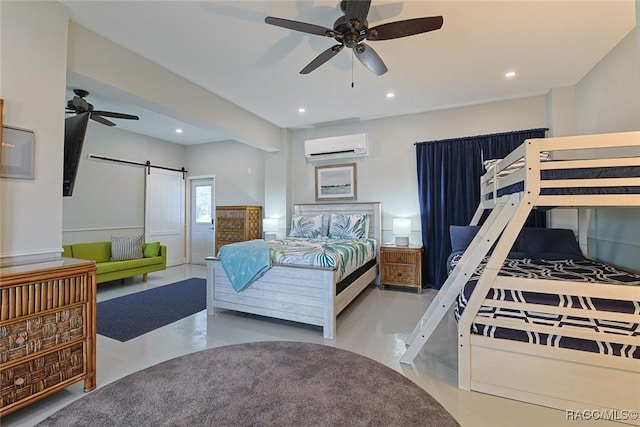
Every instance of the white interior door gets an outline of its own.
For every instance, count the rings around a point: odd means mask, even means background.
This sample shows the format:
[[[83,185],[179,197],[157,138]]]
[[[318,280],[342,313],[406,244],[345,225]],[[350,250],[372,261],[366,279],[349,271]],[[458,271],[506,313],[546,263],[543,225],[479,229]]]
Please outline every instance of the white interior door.
[[[145,211],[145,242],[159,241],[167,247],[167,266],[182,265],[185,261],[185,181],[182,172],[173,171],[156,168],[149,168],[150,172],[146,174]]]
[[[190,263],[195,264],[205,264],[205,257],[214,255],[214,244],[215,224],[214,220],[215,208],[215,187],[213,178],[191,179],[190,192]]]

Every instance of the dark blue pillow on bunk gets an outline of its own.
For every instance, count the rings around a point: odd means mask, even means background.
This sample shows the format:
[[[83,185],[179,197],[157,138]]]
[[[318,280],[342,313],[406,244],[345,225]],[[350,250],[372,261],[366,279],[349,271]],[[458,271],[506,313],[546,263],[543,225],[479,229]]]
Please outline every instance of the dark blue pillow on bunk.
[[[480,229],[480,226],[460,226],[450,225],[450,237],[452,249],[452,252],[464,252]]]
[[[526,253],[533,257],[536,254],[560,254],[572,259],[579,258],[584,258],[579,245],[572,230],[563,229],[530,228],[526,227],[521,230],[519,235],[516,240],[516,248],[517,252]]]

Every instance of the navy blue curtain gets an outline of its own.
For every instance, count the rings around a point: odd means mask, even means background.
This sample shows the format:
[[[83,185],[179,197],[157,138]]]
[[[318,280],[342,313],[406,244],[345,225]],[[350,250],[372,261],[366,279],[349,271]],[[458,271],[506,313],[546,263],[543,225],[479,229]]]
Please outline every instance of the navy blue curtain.
[[[484,171],[482,160],[503,158],[529,138],[544,138],[546,129],[534,129],[530,130],[417,143],[416,146],[419,199],[421,214],[422,240],[425,247],[423,265],[423,282],[439,289],[446,279],[446,261],[451,249],[449,234],[449,225],[468,225],[480,201],[479,180]],[[527,223],[528,226],[546,226],[546,216],[544,212],[533,211]]]

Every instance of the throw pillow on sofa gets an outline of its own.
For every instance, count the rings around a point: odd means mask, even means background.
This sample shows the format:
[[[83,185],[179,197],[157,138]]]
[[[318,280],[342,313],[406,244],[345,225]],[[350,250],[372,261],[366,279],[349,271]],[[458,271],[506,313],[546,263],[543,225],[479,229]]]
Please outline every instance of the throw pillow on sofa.
[[[151,243],[146,243],[143,250],[143,254],[145,258],[154,257],[159,255],[160,243],[161,242],[149,242]]]
[[[142,251],[143,235],[134,236],[111,237],[111,261],[121,261],[133,259],[139,259],[144,257],[143,251]]]

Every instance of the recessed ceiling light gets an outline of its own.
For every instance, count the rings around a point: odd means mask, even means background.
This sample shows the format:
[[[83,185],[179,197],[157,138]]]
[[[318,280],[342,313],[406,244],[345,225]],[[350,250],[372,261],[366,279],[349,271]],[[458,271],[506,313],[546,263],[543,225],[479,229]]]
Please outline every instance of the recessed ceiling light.
[[[510,78],[514,77],[516,76],[516,72],[514,71],[510,71],[506,73],[505,72],[505,77]]]
[[[182,134],[183,132],[184,131],[180,128],[176,128],[175,131],[177,134]]]
[[[388,92],[386,95],[387,98],[391,98],[395,97],[395,93],[393,92]]]
[[[306,109],[302,107],[301,107],[299,108],[298,109],[298,113],[302,113],[306,112]]]

